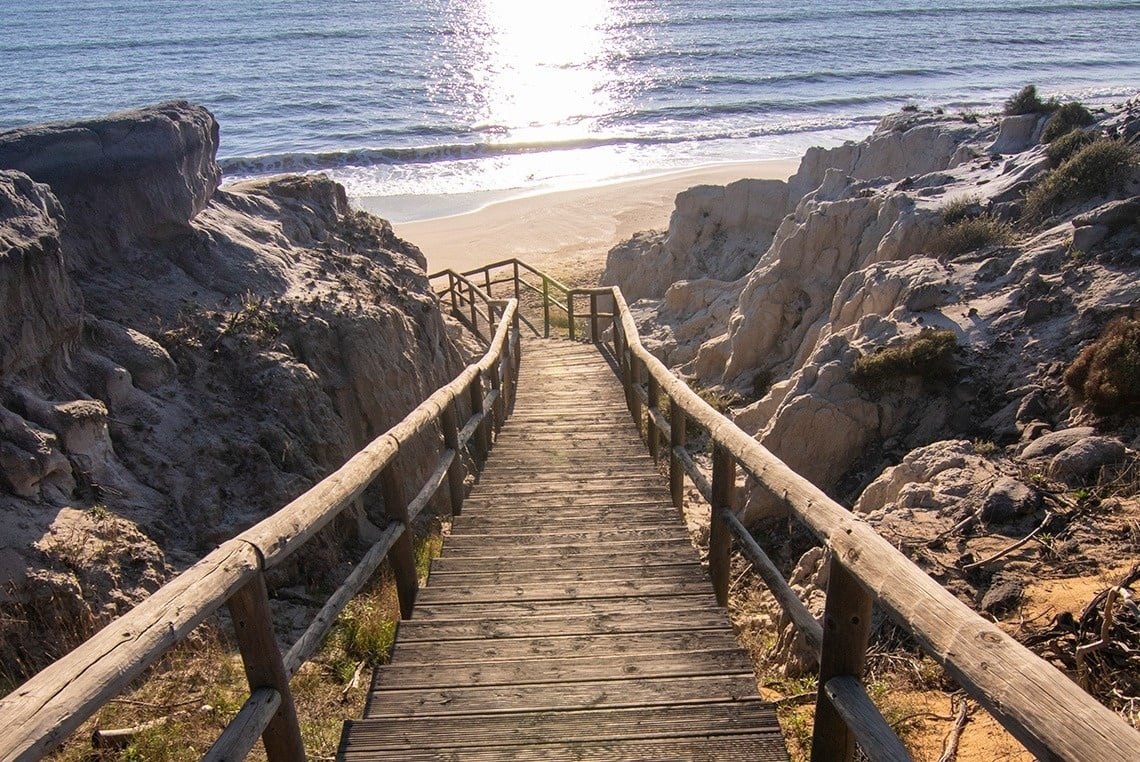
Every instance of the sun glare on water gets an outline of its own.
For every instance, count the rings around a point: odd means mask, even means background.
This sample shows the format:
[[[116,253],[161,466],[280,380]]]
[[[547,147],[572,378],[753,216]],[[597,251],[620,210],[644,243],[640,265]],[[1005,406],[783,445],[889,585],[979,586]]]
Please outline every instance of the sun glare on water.
[[[608,84],[609,75],[602,61],[607,52],[607,25],[612,16],[611,0],[577,0],[573,2],[542,3],[531,0],[483,0],[479,8],[487,33],[485,40],[486,62],[477,70],[475,84],[482,89],[484,109],[482,123],[473,127],[503,129],[512,142],[565,141],[586,137],[598,115],[612,112]]]

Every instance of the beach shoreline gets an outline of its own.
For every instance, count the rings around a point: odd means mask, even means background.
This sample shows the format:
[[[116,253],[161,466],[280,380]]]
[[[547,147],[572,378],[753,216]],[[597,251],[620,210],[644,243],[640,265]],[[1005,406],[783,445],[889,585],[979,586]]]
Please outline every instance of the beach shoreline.
[[[469,270],[491,262],[516,257],[577,285],[595,282],[605,264],[606,253],[615,245],[644,230],[666,230],[677,193],[700,184],[724,185],[744,178],[785,180],[797,171],[799,158],[717,164],[578,188],[540,192],[493,201],[473,211],[428,219],[392,223],[396,234],[419,247],[427,258],[429,274],[445,269]],[[382,215],[380,199],[365,197],[351,199],[354,207]]]

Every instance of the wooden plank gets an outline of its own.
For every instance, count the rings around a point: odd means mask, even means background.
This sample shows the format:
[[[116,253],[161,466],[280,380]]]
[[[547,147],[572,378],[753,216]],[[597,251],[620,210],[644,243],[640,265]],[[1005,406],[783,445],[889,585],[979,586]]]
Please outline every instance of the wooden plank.
[[[683,610],[698,608],[708,609],[725,615],[716,607],[711,588],[695,594],[587,599],[544,602],[505,602],[475,603],[469,602],[434,605],[422,600],[416,608],[414,618],[406,624],[473,619],[494,620],[577,617],[578,618],[624,616],[644,617],[668,611],[672,608]]]
[[[601,708],[642,707],[730,702],[757,697],[755,679],[750,675],[714,675],[692,677],[596,681],[576,683],[551,683],[521,686],[462,687],[378,691],[370,694],[364,716],[370,719],[440,716],[444,715],[505,713],[524,708],[531,711],[564,711],[582,707]]]
[[[766,722],[774,722],[774,711],[759,701],[744,700],[717,704],[587,710],[563,712],[522,712],[510,715],[494,714],[454,717],[413,718],[396,723],[367,719],[353,722],[355,734],[354,745],[358,751],[446,749],[468,746],[491,748],[498,746],[572,744],[584,741],[640,740],[666,738],[698,738],[713,734],[745,733]]]
[[[737,646],[731,629],[719,626],[711,630],[575,635],[552,635],[537,637],[497,638],[469,642],[459,649],[451,642],[443,643],[403,641],[394,652],[390,664],[404,666],[417,664],[437,666],[474,663],[486,666],[495,662],[577,658],[590,659],[613,654],[634,656],[649,655],[662,656],[677,653],[688,653],[699,650],[729,649]]]
[[[610,585],[619,585],[630,579],[652,580],[657,582],[674,581],[683,581],[709,584],[709,579],[697,564],[676,564],[642,569],[630,566],[616,568],[606,566],[592,566],[544,571],[536,575],[535,570],[477,571],[433,572],[429,584],[437,588],[448,587],[452,585],[473,586],[507,586],[532,585],[536,583],[536,577],[544,584],[586,582],[604,588]]]
[[[604,679],[646,677],[673,677],[706,675],[751,674],[752,663],[737,646],[724,649],[706,649],[689,652],[675,650],[669,653],[672,658],[663,658],[659,655],[608,655],[590,659],[564,658],[530,659],[492,662],[488,664],[404,665],[392,663],[377,671],[374,685],[376,689],[391,687],[408,688],[468,686],[473,685],[519,685],[554,682],[577,682]]]
[[[837,676],[827,681],[825,688],[830,703],[837,711],[855,736],[861,751],[872,760],[888,762],[911,762],[912,757],[897,735],[871,700],[858,677],[851,676]]]
[[[550,558],[489,556],[461,558],[444,555],[432,560],[431,575],[468,570],[475,573],[514,570],[521,572],[561,571],[594,567],[617,568],[639,568],[695,564],[695,550],[688,554],[685,549],[669,548],[652,548],[636,553],[617,553],[605,548],[595,548],[593,553],[577,555],[571,558]]]
[[[708,588],[706,580],[667,580],[663,581],[630,579],[608,589],[603,589],[590,583],[558,582],[538,582],[509,586],[452,584],[445,587],[425,587],[421,594],[423,602],[427,604],[491,602],[502,601],[545,601],[573,599],[609,598],[658,594],[663,595],[700,593]]]
[[[489,747],[458,747],[442,752],[436,749],[385,751],[369,750],[361,752],[342,748],[338,758],[346,761],[392,759],[408,762],[437,762],[442,759],[462,760],[466,762],[499,762],[504,759],[561,762],[578,762],[585,759],[637,762],[672,759],[699,762],[718,762],[729,759],[750,760],[757,762],[774,762],[787,759],[782,739],[777,732],[756,732],[730,735],[710,735],[706,737],[658,740],[576,742],[571,745],[513,745]]]
[[[729,622],[723,613],[704,605],[694,609],[669,610],[653,614],[631,614],[624,612],[576,617],[545,616],[504,619],[458,619],[429,621],[405,620],[398,624],[397,644],[427,641],[433,642],[554,635],[606,634],[642,632],[667,632],[730,627]]]

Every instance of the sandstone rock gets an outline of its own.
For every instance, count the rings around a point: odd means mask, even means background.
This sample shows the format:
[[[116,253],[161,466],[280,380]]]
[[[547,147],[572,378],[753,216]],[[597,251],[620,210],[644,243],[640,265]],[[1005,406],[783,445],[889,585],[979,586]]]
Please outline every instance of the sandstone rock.
[[[89,257],[103,257],[133,240],[164,237],[189,232],[189,222],[207,205],[222,176],[214,158],[218,143],[218,124],[206,109],[179,100],[152,107],[119,113],[98,119],[34,126],[0,133],[0,168],[19,170],[50,186],[66,208],[69,231],[74,231],[74,243]]]
[[[897,129],[900,124],[887,117],[866,141],[855,143],[850,142],[833,149],[809,148],[802,159],[798,171],[789,181],[789,203],[793,204],[809,192],[820,186],[828,169],[837,169],[854,178],[866,180],[881,177],[900,179],[914,175],[923,175],[948,168],[953,157],[960,156],[957,152],[971,131],[947,119],[924,117],[929,122],[909,129]]]
[[[1110,231],[1115,231],[1129,225],[1135,225],[1140,224],[1140,198],[1131,198],[1110,201],[1089,212],[1079,215],[1072,220],[1072,226],[1078,230],[1087,227],[1103,226]]]
[[[1110,228],[1106,225],[1097,224],[1074,228],[1071,250],[1076,251],[1087,252],[1100,243],[1110,234]]]
[[[1089,436],[1067,447],[1051,459],[1048,472],[1055,478],[1074,483],[1083,481],[1095,475],[1101,468],[1122,462],[1126,456],[1126,450],[1123,444],[1117,439],[1099,436]]]
[[[778,226],[785,215],[788,197],[787,184],[781,181],[744,179],[725,186],[697,186],[678,194],[667,234],[640,233],[630,240],[611,249],[600,282],[604,285],[620,285],[628,301],[660,297],[676,281],[700,279],[711,275],[722,281],[732,281],[745,275],[767,249]]]
[[[62,209],[47,187],[33,182],[25,174],[0,170],[0,380],[48,372],[47,366],[66,362],[66,348],[78,339],[81,329],[82,301],[65,269],[63,253],[59,239]]]
[[[1045,121],[1039,114],[1024,114],[1005,117],[1000,123],[1000,131],[998,137],[988,150],[989,154],[1002,154],[1021,153],[1036,144]]]
[[[1054,455],[1083,439],[1091,436],[1095,433],[1093,427],[1077,427],[1046,434],[1035,440],[1021,450],[1021,457],[1025,459]]]

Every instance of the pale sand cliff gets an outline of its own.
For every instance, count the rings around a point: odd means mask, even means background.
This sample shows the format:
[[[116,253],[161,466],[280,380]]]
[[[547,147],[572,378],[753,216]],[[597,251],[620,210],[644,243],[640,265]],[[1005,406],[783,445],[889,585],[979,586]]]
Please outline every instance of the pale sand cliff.
[[[785,179],[795,173],[799,159],[724,164],[604,185],[532,195],[501,201],[472,212],[441,218],[393,224],[397,235],[423,249],[430,273],[445,269],[467,270],[498,260],[517,257],[560,277],[581,282],[594,279],[602,271],[609,248],[642,230],[667,228],[676,194],[695,185],[708,184],[723,185],[742,178]],[[377,199],[363,198],[353,201],[360,208],[381,213]]]

